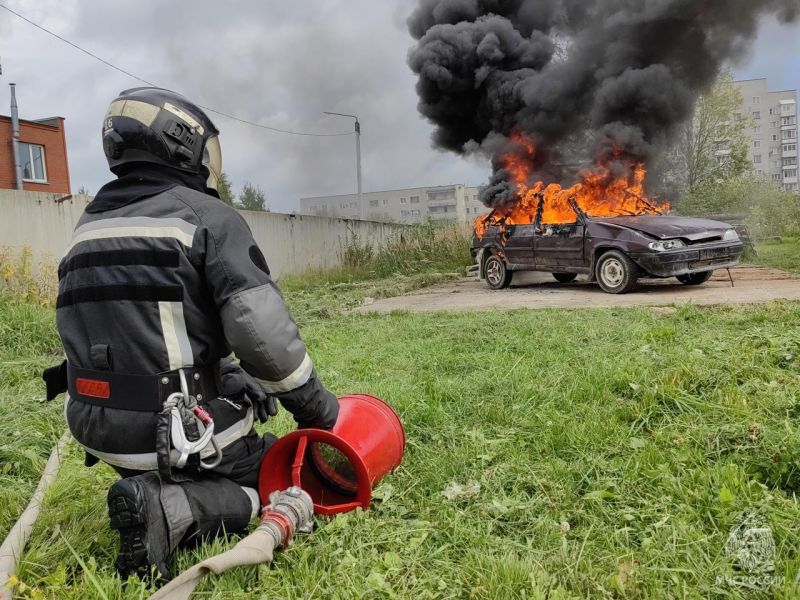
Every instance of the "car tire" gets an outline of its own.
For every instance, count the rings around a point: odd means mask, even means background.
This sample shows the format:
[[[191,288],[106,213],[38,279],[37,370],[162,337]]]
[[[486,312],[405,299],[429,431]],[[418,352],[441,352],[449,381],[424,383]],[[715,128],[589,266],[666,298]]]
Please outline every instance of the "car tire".
[[[566,273],[560,272],[558,273],[552,273],[553,277],[560,283],[570,283],[574,282],[577,278],[577,273]]]
[[[504,289],[510,286],[512,278],[512,271],[508,270],[504,260],[494,253],[485,260],[484,267],[485,278],[488,286],[492,289],[497,290]]]
[[[636,286],[638,275],[638,269],[635,263],[625,254],[616,250],[610,250],[602,255],[597,261],[595,271],[597,282],[603,291],[610,294],[622,294],[630,291]]]
[[[686,285],[692,286],[696,286],[701,285],[707,282],[713,275],[713,271],[707,271],[705,272],[688,274],[677,276],[678,281]]]

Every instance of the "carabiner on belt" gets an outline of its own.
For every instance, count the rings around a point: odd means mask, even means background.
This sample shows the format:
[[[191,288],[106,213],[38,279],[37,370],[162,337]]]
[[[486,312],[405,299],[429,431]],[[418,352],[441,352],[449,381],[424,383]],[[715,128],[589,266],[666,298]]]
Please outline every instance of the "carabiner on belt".
[[[164,404],[165,408],[169,408],[170,420],[170,434],[172,445],[180,455],[174,465],[178,468],[183,468],[186,464],[190,455],[200,453],[210,445],[213,449],[213,459],[208,462],[200,460],[200,466],[204,469],[212,469],[218,466],[222,459],[222,450],[214,436],[214,422],[212,417],[201,407],[197,403],[195,398],[189,394],[187,379],[183,369],[179,369],[179,374],[181,390],[170,395]],[[190,414],[197,420],[202,433],[198,439],[193,441],[188,439],[184,426],[184,417]]]

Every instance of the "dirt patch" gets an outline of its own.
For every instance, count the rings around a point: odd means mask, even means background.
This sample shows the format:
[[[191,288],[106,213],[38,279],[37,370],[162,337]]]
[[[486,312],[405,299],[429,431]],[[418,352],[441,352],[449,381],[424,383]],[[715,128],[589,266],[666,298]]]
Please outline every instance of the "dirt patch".
[[[617,296],[606,294],[583,277],[570,284],[561,284],[554,281],[551,275],[544,273],[516,273],[511,289],[499,291],[490,290],[485,283],[474,278],[430,287],[404,296],[375,300],[372,304],[357,308],[355,312],[369,312],[386,313],[397,310],[417,312],[532,308],[569,308],[637,306],[660,306],[689,302],[699,305],[759,303],[783,299],[800,300],[800,279],[786,272],[747,265],[731,268],[732,284],[726,271],[717,272],[709,282],[699,287],[683,285],[674,279],[660,280],[643,280],[632,293]]]

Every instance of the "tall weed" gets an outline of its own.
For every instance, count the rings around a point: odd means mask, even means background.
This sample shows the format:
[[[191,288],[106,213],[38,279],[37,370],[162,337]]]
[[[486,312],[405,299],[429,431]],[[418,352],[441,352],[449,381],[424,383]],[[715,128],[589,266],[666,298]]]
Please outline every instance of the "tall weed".
[[[34,258],[34,254],[31,246],[26,246],[21,249],[17,249],[7,246],[0,246],[0,292],[17,301],[31,303],[43,306],[54,306],[57,293],[57,265],[55,260],[49,257]]]

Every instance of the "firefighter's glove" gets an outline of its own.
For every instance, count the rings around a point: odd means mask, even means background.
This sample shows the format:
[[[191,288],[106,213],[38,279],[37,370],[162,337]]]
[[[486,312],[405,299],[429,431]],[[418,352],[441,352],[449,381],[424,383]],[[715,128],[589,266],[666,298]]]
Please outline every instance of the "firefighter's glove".
[[[231,360],[227,360],[222,363],[220,370],[223,396],[234,402],[241,402],[248,403],[253,407],[254,416],[259,422],[264,423],[272,416],[277,415],[277,406],[275,398],[267,394],[260,384],[237,363]]]
[[[324,387],[314,374],[306,384],[297,389],[279,396],[280,400],[284,407],[292,413],[299,428],[309,428],[332,429],[336,423],[339,411],[339,403],[337,397]]]

